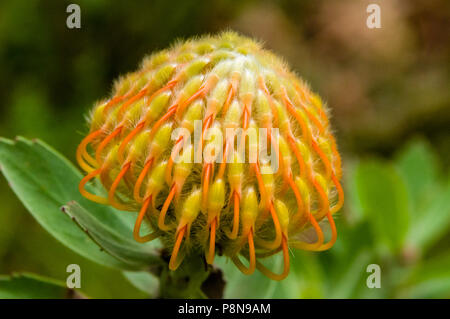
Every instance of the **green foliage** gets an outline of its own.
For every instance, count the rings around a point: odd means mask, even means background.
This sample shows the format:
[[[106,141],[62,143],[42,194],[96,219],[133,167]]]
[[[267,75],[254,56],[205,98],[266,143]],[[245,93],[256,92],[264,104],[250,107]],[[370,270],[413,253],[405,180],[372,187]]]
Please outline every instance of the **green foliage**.
[[[429,145],[423,141],[418,140],[412,143],[402,152],[398,156],[395,163],[406,182],[407,187],[409,192],[410,204],[413,209],[411,213],[413,222],[408,233],[408,242],[418,248],[425,250],[438,241],[445,233],[449,229],[450,223],[450,180],[446,172],[440,177],[441,172],[435,154]]]
[[[337,215],[338,241],[331,250],[320,254],[297,251],[291,253],[291,273],[285,281],[277,284],[258,274],[244,276],[221,257],[216,263],[225,270],[226,296],[310,298],[337,297],[373,298],[384,297],[449,297],[448,281],[449,227],[449,171],[450,147],[449,118],[450,84],[448,26],[450,1],[430,1],[424,6],[419,0],[400,7],[394,1],[381,3],[382,11],[392,13],[383,17],[383,28],[374,32],[345,22],[361,18],[367,4],[353,1],[307,1],[285,0],[272,3],[256,1],[195,1],[189,0],[123,1],[112,4],[108,1],[79,1],[82,11],[82,30],[72,30],[65,27],[67,1],[0,1],[0,136],[11,138],[18,134],[42,139],[73,161],[75,148],[86,131],[83,118],[96,100],[107,96],[113,80],[135,68],[144,55],[168,46],[174,39],[231,28],[261,39],[276,52],[284,56],[315,90],[325,96],[333,116],[332,124],[343,158],[344,168],[345,206]],[[0,274],[22,271],[44,274],[64,281],[67,263],[79,263],[83,270],[83,289],[89,296],[107,298],[156,296],[151,292],[158,287],[147,283],[146,272],[126,272],[126,277],[145,291],[140,293],[120,274],[123,262],[100,250],[59,208],[73,199],[111,230],[116,230],[114,225],[123,225],[130,241],[134,216],[84,201],[75,190],[80,174],[72,175],[69,168],[67,178],[75,181],[67,189],[68,195],[49,198],[45,193],[54,182],[32,181],[27,187],[26,174],[9,172],[11,186],[28,191],[21,195],[22,203],[16,198],[4,178],[0,177]],[[357,184],[356,175],[372,165],[383,172],[393,172],[396,186],[384,186],[396,192],[382,203],[394,212],[400,207],[406,207],[409,223],[398,231],[385,219],[372,223],[371,219],[386,214],[376,209],[365,211],[374,205],[359,196],[378,181],[365,185],[361,175]],[[23,141],[16,145],[0,142],[0,163],[6,151],[17,152],[18,156],[8,155],[9,166],[17,166],[27,156],[26,162],[42,160]],[[382,270],[382,289],[368,289],[365,284],[367,274],[363,266],[365,262],[381,264]],[[43,204],[38,208],[26,197],[37,189]],[[282,266],[277,258],[263,262],[276,271]],[[427,141],[415,140],[402,147],[405,140],[418,134],[425,136]],[[70,231],[56,236],[58,225],[66,225]],[[69,249],[62,245],[70,238],[80,239]],[[397,203],[406,187],[406,204]],[[117,268],[107,268],[90,261],[95,260]],[[406,216],[402,215],[393,219],[397,224]],[[49,211],[45,217],[37,213],[45,209]],[[103,218],[102,212],[116,217]],[[36,223],[27,210],[41,223]]]
[[[0,276],[0,299],[54,299],[69,298],[74,296],[74,291],[65,287],[63,283],[45,277],[25,273],[20,274],[15,274],[11,276]]]
[[[93,203],[83,198],[77,188],[81,175],[72,164],[44,143],[39,141],[31,141],[18,137],[16,141],[0,139],[0,163],[2,171],[15,193],[34,217],[46,230],[65,245],[81,255],[105,266],[127,270],[123,275],[136,287],[151,296],[160,295],[170,297],[186,297],[192,296],[205,297],[199,288],[208,275],[208,271],[198,272],[199,265],[181,267],[179,272],[172,274],[157,253],[155,243],[139,244],[132,237],[132,231],[134,220],[130,213],[119,212],[109,207]],[[149,273],[132,271],[154,268],[159,266],[163,268],[161,279],[164,283],[160,292],[155,292],[159,282]],[[186,287],[180,288],[179,281],[185,281],[186,276],[190,278]],[[90,191],[96,192],[95,187],[91,187]],[[200,274],[197,277],[191,274]]]
[[[411,272],[400,291],[400,296],[412,298],[450,298],[450,254],[447,252],[446,254],[432,259],[424,263],[420,263],[413,267]]]
[[[373,232],[380,242],[388,247],[393,252],[398,252],[401,248],[403,244],[408,230],[410,213],[408,205],[406,187],[402,179],[393,167],[374,160],[368,160],[360,163],[357,167],[355,177],[358,197],[364,214],[373,228]]]
[[[124,271],[123,276],[129,280],[134,286],[143,292],[149,297],[155,297],[159,296],[159,282],[157,277],[150,273],[145,271],[136,272],[128,271]]]
[[[63,207],[63,211],[67,213],[78,226],[102,249],[119,260],[127,264],[126,269],[130,268],[141,269],[162,263],[155,251],[151,246],[138,243],[132,239],[129,239],[130,229],[125,229],[122,225],[118,225],[114,228],[107,227],[103,221],[96,218],[90,213],[76,202],[72,201]]]
[[[209,275],[202,255],[196,255],[187,257],[176,271],[172,271],[166,266],[161,269],[160,278],[160,297],[165,298],[176,298],[180,299],[195,298],[203,299],[207,297],[202,289],[202,285]]]
[[[388,272],[390,291],[384,294],[388,297],[447,297],[450,292],[449,286],[448,259],[449,248],[447,244],[435,247],[440,241],[444,241],[450,228],[450,194],[448,172],[441,173],[438,161],[431,147],[424,141],[420,139],[409,143],[397,155],[393,161],[386,161],[370,159],[360,161],[357,166],[353,175],[356,197],[353,209],[362,211],[365,220],[370,224],[375,247],[379,247],[379,242],[388,245],[389,253],[383,250],[376,250],[379,254],[378,259],[383,261],[384,267]],[[439,248],[438,256],[428,260],[422,258],[433,249]]]
[[[224,295],[224,298],[282,298],[282,296],[275,296],[274,294],[277,283],[269,279],[258,272],[248,276],[243,275],[235,266],[231,261],[223,257],[219,257],[214,263],[223,270],[226,283]],[[279,266],[283,267],[279,262]]]
[[[83,256],[96,262],[107,266],[130,270],[137,270],[143,268],[145,264],[138,264],[134,261],[115,258],[100,249],[96,242],[92,241],[84,230],[88,230],[94,236],[98,236],[98,220],[102,222],[102,230],[104,234],[110,226],[114,228],[118,233],[114,234],[116,241],[123,235],[123,241],[132,242],[130,238],[131,228],[130,219],[123,218],[123,213],[93,203],[83,198],[79,192],[77,187],[82,175],[74,168],[72,164],[45,144],[39,141],[29,141],[19,137],[16,141],[12,141],[4,139],[0,140],[0,163],[2,170],[12,189],[30,212],[45,229],[65,245]],[[83,225],[83,229],[78,228],[69,217],[61,212],[61,206],[75,200],[90,210],[84,210],[83,220],[71,204],[67,211]],[[138,249],[145,252],[147,261],[154,259],[149,251],[149,246],[140,245]],[[106,251],[114,254],[109,247]],[[110,231],[107,235],[112,236]]]
[[[359,161],[347,177],[347,206],[343,216],[336,221],[340,235],[337,243],[330,251],[319,254],[308,252],[296,252],[291,258],[291,273],[289,278],[281,283],[270,280],[259,273],[248,276],[242,275],[230,261],[223,257],[217,257],[216,266],[222,270],[226,284],[224,298],[348,298],[407,297],[445,297],[450,292],[448,247],[444,246],[445,252],[429,260],[421,258],[447,234],[450,227],[450,184],[448,178],[443,178],[433,152],[422,140],[411,143],[395,157],[395,162],[371,158]],[[201,287],[209,272],[197,270],[204,268],[201,255],[186,263],[174,274],[165,267],[160,267],[158,278],[146,271],[134,271],[164,264],[156,252],[155,244],[138,244],[132,239],[133,215],[85,200],[78,192],[77,185],[82,176],[68,161],[42,142],[19,138],[15,141],[4,139],[0,141],[0,162],[2,171],[14,191],[38,222],[57,239],[81,255],[103,265],[128,270],[122,273],[135,287],[150,297],[160,296],[189,298],[206,296]],[[67,290],[35,276],[3,278],[0,293],[10,297],[67,297]],[[368,289],[365,283],[367,277],[366,266],[372,263],[379,263],[382,269],[383,285],[382,289]],[[263,262],[274,270],[280,270],[282,266],[281,256],[274,256]],[[97,192],[93,186],[90,191]]]
[[[411,202],[413,205],[414,211],[420,213],[419,209],[421,204],[432,192],[438,178],[438,165],[436,157],[431,147],[426,143],[420,140],[416,140],[409,143],[406,148],[399,153],[395,160],[395,163],[399,172],[406,182]]]

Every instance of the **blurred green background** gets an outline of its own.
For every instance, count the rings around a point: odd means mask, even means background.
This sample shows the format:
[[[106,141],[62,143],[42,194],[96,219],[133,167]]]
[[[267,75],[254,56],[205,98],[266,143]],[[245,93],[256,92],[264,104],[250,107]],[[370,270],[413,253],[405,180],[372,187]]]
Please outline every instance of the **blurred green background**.
[[[281,284],[264,279],[251,280],[230,270],[227,297],[322,298],[450,298],[450,2],[443,0],[417,1],[300,1],[288,0],[272,1],[230,0],[208,1],[179,0],[133,1],[75,1],[81,8],[81,29],[68,29],[66,7],[71,1],[20,0],[0,2],[0,136],[11,138],[17,135],[44,140],[73,161],[76,147],[86,129],[84,117],[94,102],[109,93],[114,79],[120,75],[136,69],[144,55],[167,46],[177,38],[230,29],[264,40],[266,46],[285,58],[291,65],[329,105],[333,117],[332,122],[343,159],[346,203],[337,217],[338,242],[330,251],[322,253],[293,252],[291,276]],[[91,297],[106,298],[146,297],[117,271],[99,266],[77,255],[47,234],[25,209],[9,188],[4,178],[0,176],[0,274],[26,271],[66,281],[66,265],[74,263],[81,265],[83,277],[83,291]],[[371,2],[381,6],[381,29],[368,29],[366,7]],[[381,266],[381,289],[368,289],[366,266],[373,263]]]

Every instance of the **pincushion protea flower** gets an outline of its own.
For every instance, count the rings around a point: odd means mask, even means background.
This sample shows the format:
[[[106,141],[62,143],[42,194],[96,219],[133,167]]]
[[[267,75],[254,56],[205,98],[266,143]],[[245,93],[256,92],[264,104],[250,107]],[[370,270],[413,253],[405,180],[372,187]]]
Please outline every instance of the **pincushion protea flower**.
[[[81,193],[90,200],[128,211],[139,211],[134,228],[134,237],[139,243],[160,238],[163,244],[172,251],[169,268],[175,270],[186,256],[195,251],[204,251],[206,262],[212,265],[216,250],[229,257],[244,274],[252,274],[256,268],[272,279],[281,280],[289,273],[289,258],[288,247],[318,251],[330,248],[338,238],[332,216],[343,204],[343,191],[339,183],[342,174],[340,158],[330,129],[326,111],[320,99],[275,56],[250,39],[228,32],[215,36],[210,36],[178,43],[169,49],[156,53],[145,59],[139,70],[124,77],[116,83],[111,98],[97,103],[90,117],[90,132],[78,146],[77,157],[79,164],[87,173],[79,185]],[[251,129],[264,128],[269,132],[268,144],[274,150],[279,169],[275,170],[259,158],[260,146],[249,138],[249,144],[233,135],[220,144],[221,152],[214,155],[215,161],[194,161],[195,153],[218,143],[216,138],[207,138],[208,129],[224,132],[231,128],[241,128],[245,134]],[[273,273],[259,261],[280,251],[284,254],[284,271],[280,274]],[[85,184],[98,177],[109,194],[106,198],[89,192],[85,188]],[[174,139],[172,134],[177,127],[192,134],[196,120],[202,124],[200,139],[193,142],[190,136],[183,135]],[[327,242],[318,222],[326,218],[329,222],[332,234]],[[300,241],[300,235],[310,227],[316,232],[315,242]],[[141,236],[141,224],[145,218],[153,232]],[[243,146],[247,155],[243,159],[235,148],[235,143]],[[250,162],[244,159],[256,154],[256,161]],[[241,261],[240,256],[248,259],[248,267]],[[280,132],[276,139],[272,133],[276,128]]]

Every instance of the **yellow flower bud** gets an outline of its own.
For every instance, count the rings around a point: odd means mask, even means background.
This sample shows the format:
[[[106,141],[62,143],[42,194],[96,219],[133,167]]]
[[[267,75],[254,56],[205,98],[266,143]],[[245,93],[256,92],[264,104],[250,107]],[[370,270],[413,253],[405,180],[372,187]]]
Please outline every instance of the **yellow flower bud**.
[[[339,180],[341,176],[341,161],[322,100],[276,56],[263,48],[261,44],[231,31],[214,36],[207,36],[178,43],[167,50],[155,53],[144,59],[140,69],[122,77],[115,83],[112,95],[96,104],[90,116],[91,130],[77,149],[77,161],[88,174],[80,183],[80,192],[89,199],[125,210],[139,210],[134,235],[139,242],[160,237],[166,248],[172,250],[169,268],[175,270],[185,257],[189,255],[191,247],[204,250],[207,263],[213,263],[216,245],[245,274],[251,274],[256,268],[271,278],[279,280],[287,276],[289,268],[288,246],[314,250],[330,249],[336,239],[336,229],[332,216],[343,204],[343,192]],[[264,268],[257,258],[273,254],[282,250],[285,264],[283,273],[279,276]],[[98,178],[107,191],[107,198],[89,193],[84,187],[93,178]],[[312,227],[317,235],[317,243],[300,243],[300,233]],[[272,151],[282,163],[280,172],[267,161],[264,150],[279,147]],[[319,222],[326,218],[332,227],[332,239],[327,243]],[[144,237],[139,236],[139,230],[146,215],[153,233]],[[171,140],[172,131],[180,128],[194,135],[175,141]],[[259,129],[273,132],[278,128],[279,136],[273,134],[264,141]],[[239,254],[249,259],[249,268],[239,261]],[[201,122],[200,133],[196,131],[195,121]],[[245,140],[236,138],[244,134]],[[146,211],[153,207],[152,214]],[[190,245],[181,245],[185,240]]]

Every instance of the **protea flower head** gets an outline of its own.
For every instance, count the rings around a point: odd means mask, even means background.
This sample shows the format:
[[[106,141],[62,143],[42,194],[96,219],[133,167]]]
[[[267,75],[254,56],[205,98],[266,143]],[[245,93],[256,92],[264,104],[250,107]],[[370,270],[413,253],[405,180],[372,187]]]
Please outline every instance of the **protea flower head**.
[[[216,251],[228,256],[244,274],[251,274],[256,268],[272,279],[280,280],[287,276],[289,269],[289,247],[318,251],[330,248],[338,238],[332,215],[343,205],[343,191],[339,183],[342,174],[340,158],[321,99],[278,58],[254,41],[227,31],[217,36],[208,36],[177,43],[170,48],[145,58],[139,70],[120,79],[115,85],[111,97],[96,104],[90,116],[90,132],[77,148],[78,163],[87,173],[79,185],[81,193],[91,200],[125,210],[138,212],[133,236],[139,243],[159,238],[163,245],[172,251],[169,268],[175,271],[187,254],[203,251],[207,262],[212,265]],[[260,260],[282,251],[284,258],[284,271],[277,275],[265,267]],[[106,198],[89,192],[84,185],[97,177],[109,194]],[[329,221],[332,235],[327,241],[319,223],[323,219]],[[302,234],[310,229],[315,232],[315,242],[301,241]],[[142,235],[140,228],[144,220],[150,225],[151,233]],[[271,161],[259,154],[270,149]],[[264,129],[267,135],[253,132]]]

